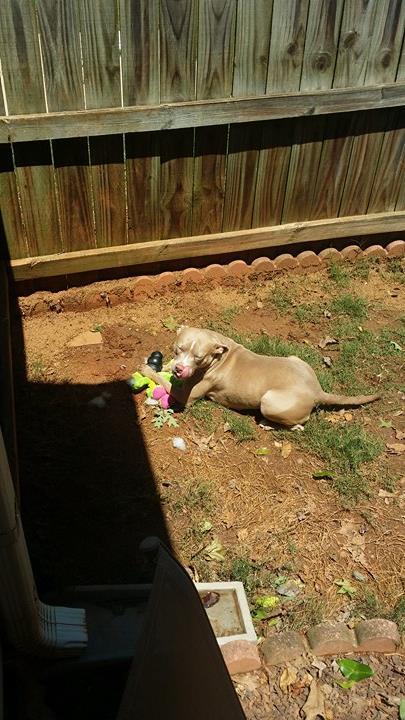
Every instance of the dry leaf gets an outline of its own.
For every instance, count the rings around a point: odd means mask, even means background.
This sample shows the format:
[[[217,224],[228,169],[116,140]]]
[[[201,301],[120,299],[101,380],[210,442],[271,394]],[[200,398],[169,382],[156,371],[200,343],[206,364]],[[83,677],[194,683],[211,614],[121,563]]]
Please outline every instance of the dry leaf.
[[[292,445],[291,443],[287,441],[283,441],[282,445],[281,454],[282,458],[286,459],[290,454],[292,450]]]
[[[297,678],[297,670],[289,663],[287,663],[287,666],[282,673],[279,682],[280,689],[285,693],[288,692],[290,686],[296,682]]]
[[[385,498],[389,498],[394,497],[394,493],[386,491],[382,489],[379,489],[378,494],[379,497]]]
[[[343,416],[346,421],[350,421],[353,420],[353,414],[348,412],[345,412],[343,415]]]
[[[274,441],[274,446],[278,448],[281,448],[283,444],[283,443],[278,441]]]
[[[388,450],[391,454],[402,454],[405,450],[405,444],[399,443],[393,443],[391,444],[386,444],[386,446]]]
[[[242,542],[243,541],[247,539],[248,535],[248,530],[245,528],[243,528],[237,532],[237,536],[238,540]]]
[[[401,431],[396,429],[395,432],[395,436],[397,440],[404,440],[405,438],[405,432]]]
[[[234,513],[230,510],[226,509],[221,515],[220,519],[226,529],[229,529],[234,525],[235,519]]]
[[[304,713],[305,720],[316,720],[320,717],[327,720],[327,716],[325,710],[325,705],[323,693],[317,680],[313,678],[310,688],[309,694],[306,702],[302,708],[302,712]]]
[[[328,336],[320,340],[318,344],[320,348],[324,349],[326,346],[338,344],[339,341],[335,338]]]

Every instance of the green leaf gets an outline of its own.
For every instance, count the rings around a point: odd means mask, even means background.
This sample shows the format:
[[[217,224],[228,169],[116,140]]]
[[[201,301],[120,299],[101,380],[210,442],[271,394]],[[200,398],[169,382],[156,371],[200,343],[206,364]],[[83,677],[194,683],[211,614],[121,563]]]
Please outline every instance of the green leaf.
[[[279,576],[277,576],[273,582],[274,587],[278,587],[278,586],[283,584],[287,580],[287,576],[281,575]]]
[[[380,419],[379,423],[379,427],[384,428],[391,428],[392,426],[392,421],[385,421],[384,419]]]
[[[337,663],[342,673],[349,682],[356,683],[366,678],[372,677],[374,673],[373,669],[368,665],[362,663],[358,661],[346,658],[342,659],[337,659]]]
[[[357,590],[352,586],[348,580],[335,580],[334,583],[339,586],[338,594],[347,594],[351,598],[356,594]]]
[[[262,608],[258,608],[258,609],[253,611],[252,614],[252,618],[256,620],[263,620],[267,618],[268,614],[268,610],[266,610]]]
[[[255,603],[257,607],[271,609],[275,607],[279,604],[280,600],[277,596],[264,596],[256,598]]]
[[[278,624],[279,620],[278,618],[273,618],[268,621],[268,625],[269,627],[276,626]]]
[[[315,473],[311,476],[315,479],[325,479],[334,480],[336,476],[331,472],[327,470],[323,470],[325,471],[320,471]]]
[[[336,680],[337,684],[344,689],[351,689],[356,683],[356,681],[352,680]]]
[[[260,456],[264,456],[270,454],[270,450],[266,447],[260,447],[255,451],[255,455]]]
[[[405,720],[405,700],[403,697],[400,702],[399,711],[399,716],[400,720]]]
[[[162,325],[167,329],[171,331],[175,331],[178,327],[178,323],[174,317],[170,316],[163,320],[162,321]]]

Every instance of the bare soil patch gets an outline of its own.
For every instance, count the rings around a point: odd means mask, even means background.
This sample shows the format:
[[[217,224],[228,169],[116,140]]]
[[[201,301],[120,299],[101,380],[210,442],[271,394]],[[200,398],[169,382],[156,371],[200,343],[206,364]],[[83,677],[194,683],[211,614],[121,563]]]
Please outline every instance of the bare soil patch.
[[[403,407],[404,288],[402,266],[397,262],[350,266],[335,278],[327,270],[237,286],[184,291],[148,300],[78,313],[68,311],[24,318],[26,378],[22,372],[17,390],[24,523],[41,587],[138,581],[141,576],[136,560],[137,544],[147,534],[160,534],[199,581],[235,579],[243,581],[253,608],[257,596],[275,594],[281,578],[299,580],[301,593],[294,600],[282,598],[277,617],[257,623],[258,633],[265,636],[281,627],[304,628],[323,619],[347,620],[384,614],[400,622],[403,611],[404,499],[403,434],[405,430]],[[132,395],[126,381],[150,352],[159,349],[170,358],[174,333],[165,326],[174,322],[217,328],[251,342],[264,337],[291,344],[308,355],[327,386],[346,393],[381,390],[383,400],[363,408],[316,413],[303,434],[259,428],[259,418],[231,413],[231,424],[223,409],[204,402],[177,416],[179,427],[153,427],[153,409],[144,406],[145,394]],[[374,458],[348,470],[323,454],[327,427],[344,439],[347,427],[355,427],[353,445],[361,431],[374,445]],[[277,697],[269,699],[272,714],[259,714],[255,689],[243,695],[245,708],[255,698],[248,718],[298,716],[277,714]],[[87,330],[101,331],[103,342],[99,345],[73,348],[66,346],[74,337]],[[334,717],[396,717],[388,706],[364,715],[347,706],[347,715],[336,710]],[[188,445],[184,454],[172,447],[173,436],[182,436]],[[218,541],[223,560],[209,556],[212,541]],[[322,350],[318,343],[329,335],[339,341]],[[338,593],[340,580],[347,580],[354,591]],[[330,700],[333,707],[340,707],[342,690]],[[330,356],[332,367],[327,367],[322,357]]]

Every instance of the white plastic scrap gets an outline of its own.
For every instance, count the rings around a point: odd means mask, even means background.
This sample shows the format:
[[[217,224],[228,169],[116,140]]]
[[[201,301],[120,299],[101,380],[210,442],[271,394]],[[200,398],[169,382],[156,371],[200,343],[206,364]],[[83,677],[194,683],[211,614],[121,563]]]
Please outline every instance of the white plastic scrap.
[[[181,451],[186,451],[187,445],[186,447],[186,443],[183,438],[177,436],[172,438],[172,443],[173,447]]]

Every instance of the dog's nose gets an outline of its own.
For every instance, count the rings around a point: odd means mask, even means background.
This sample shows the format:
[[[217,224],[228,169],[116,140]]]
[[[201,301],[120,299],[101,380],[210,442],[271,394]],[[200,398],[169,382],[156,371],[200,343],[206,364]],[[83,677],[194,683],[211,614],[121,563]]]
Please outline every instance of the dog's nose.
[[[184,365],[176,363],[174,367],[174,371],[179,374],[184,370]]]

